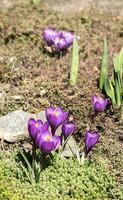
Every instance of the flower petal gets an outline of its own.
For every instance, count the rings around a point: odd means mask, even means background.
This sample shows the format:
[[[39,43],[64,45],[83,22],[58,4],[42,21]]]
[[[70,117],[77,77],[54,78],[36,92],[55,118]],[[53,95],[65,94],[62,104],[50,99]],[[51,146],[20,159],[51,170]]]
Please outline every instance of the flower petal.
[[[66,31],[62,31],[62,34],[66,41],[67,45],[67,47],[68,47],[73,44],[74,37],[74,33],[72,32]]]
[[[50,44],[50,46],[54,44],[54,40],[56,36],[57,38],[58,33],[55,29],[51,28],[48,28],[44,30],[43,33],[44,40],[46,41],[49,46]]]
[[[99,97],[95,95],[92,97],[92,101],[93,107],[95,112],[99,112],[104,110],[106,107],[108,103],[108,99],[106,98]]]
[[[54,150],[58,149],[61,144],[61,136],[58,136],[54,135],[52,139],[52,140],[54,143]]]
[[[67,121],[69,122],[65,122],[62,126],[62,134],[64,135],[65,139],[70,135],[72,135],[74,133],[75,129],[75,124],[71,121]]]
[[[54,142],[52,141],[43,141],[41,144],[40,148],[41,150],[44,154],[49,154],[53,149],[54,151]]]
[[[91,150],[96,144],[98,141],[100,136],[98,132],[95,132],[87,131],[85,135],[85,150],[87,152],[85,152],[87,156],[88,154]]]

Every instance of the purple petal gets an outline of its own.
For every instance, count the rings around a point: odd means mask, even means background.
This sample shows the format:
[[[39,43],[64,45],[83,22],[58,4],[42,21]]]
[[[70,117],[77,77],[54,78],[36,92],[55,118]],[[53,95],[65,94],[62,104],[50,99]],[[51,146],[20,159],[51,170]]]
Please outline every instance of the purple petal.
[[[49,123],[47,122],[45,122],[42,128],[42,131],[47,131],[49,128]]]
[[[55,115],[51,115],[48,120],[49,123],[51,127],[55,129],[63,123],[64,119],[64,118],[63,114],[61,114],[57,116]]]
[[[49,116],[54,112],[55,108],[51,106],[47,108],[46,111],[46,118],[47,120]]]
[[[92,98],[92,100],[93,106],[94,106],[97,100],[97,96],[95,94]]]
[[[97,112],[102,111],[102,104],[100,102],[96,102],[94,106],[94,110]]]
[[[52,139],[52,135],[50,131],[48,130],[43,132],[42,132],[41,136],[42,140],[47,141],[51,140]]]
[[[69,113],[68,112],[64,112],[63,115],[63,119],[64,117],[63,121],[64,123],[67,119],[68,121]]]
[[[104,110],[106,107],[108,103],[108,99],[106,98],[102,98],[95,95],[92,97],[92,101],[93,107],[95,111],[95,112],[99,112]]]
[[[56,50],[63,50],[67,48],[67,43],[64,37],[58,37],[60,36],[56,37],[54,41],[54,45]]]
[[[53,149],[54,151],[54,142],[52,141],[43,141],[40,147],[41,151],[45,154],[49,154]]]
[[[87,131],[85,135],[85,150],[87,152],[85,152],[87,156],[88,154],[94,146],[95,146],[99,139],[100,135],[99,136],[98,132],[95,132]]]
[[[65,140],[68,136],[73,134],[75,130],[75,124],[71,121],[69,122],[65,122],[62,126],[62,132],[65,138]]]
[[[43,133],[39,132],[36,134],[35,143],[35,145],[39,147],[42,141],[41,134]]]
[[[61,144],[61,136],[58,136],[54,135],[52,139],[52,140],[54,143],[54,150],[58,149],[58,148]]]
[[[40,131],[43,124],[44,123],[40,120],[38,120],[36,121],[35,119],[31,118],[30,120],[29,118],[28,125],[28,130],[31,137],[33,140],[36,136],[37,132],[39,132]]]
[[[68,47],[73,44],[74,37],[74,33],[73,32],[63,31],[62,34],[66,41],[67,45],[67,47]]]
[[[50,44],[50,46],[54,44],[54,40],[56,36],[57,38],[58,33],[55,29],[51,28],[48,28],[44,30],[43,33],[44,40],[46,41],[49,46]]]
[[[68,112],[63,112],[62,108],[60,107],[56,108],[52,107],[50,107],[46,109],[46,116],[47,120],[51,127],[52,133],[54,135],[56,130],[58,127],[59,126],[65,121],[67,120],[68,116]]]

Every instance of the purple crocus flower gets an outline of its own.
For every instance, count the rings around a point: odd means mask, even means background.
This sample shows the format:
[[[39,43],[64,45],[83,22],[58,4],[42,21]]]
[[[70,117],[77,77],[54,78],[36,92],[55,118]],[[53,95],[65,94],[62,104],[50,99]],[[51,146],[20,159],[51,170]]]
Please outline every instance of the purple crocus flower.
[[[87,157],[87,156],[92,149],[97,143],[99,140],[100,135],[99,134],[98,132],[94,131],[87,130],[85,136],[84,143],[85,141],[85,157]]]
[[[48,154],[52,151],[58,149],[59,145],[60,147],[61,141],[61,137],[59,136],[54,135],[54,136],[52,135],[50,131],[46,130],[48,131],[44,131],[40,134],[39,132],[37,135],[37,139],[36,137],[37,142],[37,146],[39,147],[43,154],[47,155]]]
[[[62,133],[65,139],[66,139],[71,135],[74,133],[75,129],[75,124],[71,121],[66,121],[68,122],[64,122],[62,126]]]
[[[52,133],[54,135],[56,130],[58,127],[59,126],[68,119],[68,112],[65,112],[61,109],[63,108],[57,107],[59,108],[50,107],[46,109],[46,118],[48,122],[51,127]]]
[[[44,40],[46,41],[49,46],[50,46],[54,45],[54,41],[55,39],[58,35],[58,33],[55,29],[51,28],[48,28],[44,30],[43,33]]]
[[[36,120],[32,118],[30,118],[28,122],[28,130],[29,134],[33,140],[35,140],[37,133],[40,132],[47,130],[48,130],[49,126],[50,125],[46,122],[43,124],[44,123],[40,120]]]
[[[62,35],[65,39],[67,48],[73,44],[74,37],[74,33],[73,32],[65,31],[60,32],[62,33]]]
[[[103,111],[106,107],[108,103],[108,99],[106,98],[99,97],[95,95],[92,97],[92,101],[93,107],[95,112],[99,112]]]
[[[58,31],[52,28],[46,28],[45,30],[44,28],[43,35],[44,39],[47,43],[50,46],[54,46],[57,51],[60,51],[66,49],[71,45],[72,45],[74,38],[74,34],[73,32],[65,31]]]

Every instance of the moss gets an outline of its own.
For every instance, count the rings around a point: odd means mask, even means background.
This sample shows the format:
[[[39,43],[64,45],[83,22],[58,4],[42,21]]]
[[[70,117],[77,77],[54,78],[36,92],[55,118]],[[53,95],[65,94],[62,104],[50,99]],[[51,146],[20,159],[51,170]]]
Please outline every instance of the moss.
[[[1,158],[0,167],[0,199],[3,200],[23,200],[21,199],[30,200],[36,199],[43,200],[53,200],[51,199],[58,200],[73,200],[77,200],[81,199],[86,200],[112,199],[112,190],[114,187],[115,182],[114,179],[106,168],[105,166],[93,162],[89,164],[89,163],[80,166],[77,161],[69,159],[61,158],[59,155],[55,156],[53,160],[51,160],[49,165],[41,174],[40,182],[37,184],[31,185],[24,176],[23,172],[18,164],[15,160],[16,156],[15,155],[5,159],[5,155]]]

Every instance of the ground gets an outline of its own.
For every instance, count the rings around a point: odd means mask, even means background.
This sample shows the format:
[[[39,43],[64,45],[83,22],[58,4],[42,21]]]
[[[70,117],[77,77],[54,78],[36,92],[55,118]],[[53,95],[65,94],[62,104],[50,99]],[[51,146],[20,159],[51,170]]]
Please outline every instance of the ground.
[[[0,102],[1,106],[0,110],[1,116],[13,110],[20,108],[30,112],[37,112],[43,110],[50,105],[61,106],[66,110],[68,110],[73,117],[77,125],[77,129],[75,137],[81,147],[83,140],[84,133],[87,127],[98,130],[101,136],[100,141],[93,153],[95,159],[101,158],[102,160],[106,160],[110,172],[115,178],[117,182],[117,187],[114,192],[115,193],[120,190],[121,186],[123,183],[123,155],[122,151],[123,147],[123,124],[120,120],[120,115],[119,111],[114,112],[111,105],[107,109],[106,111],[99,114],[93,123],[90,116],[92,112],[92,106],[91,99],[94,94],[98,94],[102,95],[98,87],[101,58],[103,50],[103,38],[107,35],[109,47],[110,59],[111,61],[113,55],[121,49],[123,38],[123,24],[122,17],[113,13],[112,15],[106,12],[100,12],[94,8],[83,10],[77,13],[72,13],[66,14],[51,10],[42,4],[40,6],[27,4],[20,4],[6,9],[1,9],[0,16]],[[71,48],[64,56],[59,57],[48,52],[45,47],[46,45],[43,40],[42,33],[43,29],[50,26],[60,29],[65,29],[75,31],[80,38],[79,42],[80,54],[78,81],[75,87],[71,87],[69,84],[69,78],[71,62]],[[112,60],[110,63],[110,67],[112,67]]]

